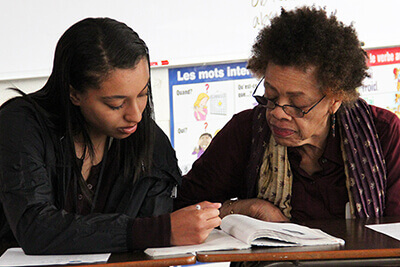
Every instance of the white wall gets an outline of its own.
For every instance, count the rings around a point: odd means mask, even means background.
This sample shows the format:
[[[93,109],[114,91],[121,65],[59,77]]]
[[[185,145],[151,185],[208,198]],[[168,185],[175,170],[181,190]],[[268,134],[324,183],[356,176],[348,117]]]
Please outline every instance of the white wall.
[[[282,6],[289,10],[296,6],[316,4],[327,9],[328,13],[336,12],[338,18],[346,24],[353,23],[359,34],[360,39],[364,42],[367,48],[396,45],[400,44],[400,34],[398,34],[398,13],[400,6],[399,0],[387,0],[383,1],[373,0],[167,0],[57,0],[0,0],[0,80],[44,76],[49,75],[52,60],[56,43],[63,32],[74,23],[86,17],[95,17],[108,16],[124,22],[138,32],[149,46],[152,61],[168,60],[173,64],[190,64],[214,61],[226,61],[246,58],[259,29],[264,25],[269,23],[269,19],[279,13]]]
[[[400,35],[397,29],[400,4],[398,0],[265,0],[127,0],[73,0],[65,1],[43,0],[12,0],[6,1],[0,0],[0,105],[14,94],[3,89],[9,87],[17,87],[28,93],[39,89],[46,81],[45,76],[49,75],[56,42],[64,31],[75,22],[85,17],[109,16],[124,22],[137,31],[148,44],[152,61],[169,60],[169,66],[152,68],[152,79],[156,121],[169,137],[170,108],[169,103],[168,67],[190,64],[214,63],[235,60],[245,60],[250,52],[251,46],[258,31],[264,24],[268,24],[270,17],[278,13],[281,5],[288,9],[299,5],[316,3],[320,6],[326,6],[328,12],[336,11],[338,18],[348,24],[353,23],[366,48],[400,45]]]
[[[170,137],[170,103],[169,92],[168,73],[167,68],[151,68],[151,80],[153,93],[153,97],[155,117],[157,124],[161,127],[168,137]]]
[[[8,80],[0,81],[0,105],[4,103],[5,101],[14,96],[18,95],[19,94],[11,90],[6,89],[9,88],[17,88],[21,90],[26,93],[34,92],[35,91],[39,89],[44,85],[47,80],[47,77],[40,77],[38,78],[23,79],[15,80]]]

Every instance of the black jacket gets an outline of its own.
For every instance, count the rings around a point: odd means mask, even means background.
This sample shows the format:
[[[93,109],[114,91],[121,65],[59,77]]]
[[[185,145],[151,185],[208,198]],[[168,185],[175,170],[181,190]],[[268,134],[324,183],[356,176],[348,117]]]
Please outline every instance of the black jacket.
[[[155,130],[154,163],[151,176],[142,177],[134,184],[123,181],[122,177],[118,177],[112,187],[103,213],[95,213],[84,216],[66,212],[61,201],[64,195],[61,175],[67,164],[61,155],[60,144],[55,144],[54,140],[60,140],[56,133],[47,128],[44,118],[35,109],[33,105],[21,96],[4,104],[0,111],[0,199],[2,206],[0,210],[0,237],[3,248],[13,244],[13,235],[27,254],[94,253],[101,252],[118,252],[155,246],[170,245],[170,219],[169,214],[172,210],[172,190],[182,181],[174,151],[167,137],[157,125]]]

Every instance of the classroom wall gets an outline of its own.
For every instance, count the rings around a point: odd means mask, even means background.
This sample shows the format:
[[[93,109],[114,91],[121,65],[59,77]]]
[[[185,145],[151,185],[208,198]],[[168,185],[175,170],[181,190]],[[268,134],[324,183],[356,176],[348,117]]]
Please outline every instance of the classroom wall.
[[[269,23],[269,19],[280,12],[281,6],[290,9],[299,5],[316,3],[320,6],[325,6],[328,12],[336,12],[338,18],[346,24],[352,23],[359,34],[360,40],[365,43],[365,48],[396,46],[400,45],[400,35],[397,30],[400,2],[396,0],[379,1],[375,0],[203,0],[153,0],[149,1],[137,0],[73,0],[65,1],[43,0],[15,0],[0,2],[0,91],[0,104],[15,94],[3,89],[15,86],[28,93],[39,89],[45,82],[50,72],[56,42],[64,31],[75,22],[85,17],[109,16],[124,22],[136,30],[146,42],[150,49],[151,61],[156,64],[151,68],[156,121],[170,137],[170,108],[168,69],[181,66],[199,66],[213,63],[246,60],[250,53],[251,46],[260,28]]]
[[[152,61],[160,62],[167,59],[170,65],[193,64],[231,60],[244,59],[248,57],[251,45],[260,28],[269,23],[270,18],[280,13],[281,7],[291,9],[296,6],[314,4],[326,8],[328,13],[335,12],[340,20],[347,24],[353,23],[359,34],[360,39],[369,48],[400,44],[400,36],[397,30],[399,4],[398,0],[262,0],[116,0],[70,0],[66,1],[42,0],[13,0],[8,1],[2,0],[0,4],[0,80],[27,78],[45,76],[49,74],[56,42],[64,31],[74,23],[84,18],[108,16],[124,22],[138,32],[148,45],[151,53]]]
[[[20,79],[10,80],[6,80],[0,81],[0,105],[10,98],[18,95],[19,94],[12,90],[7,89],[10,88],[16,88],[20,89],[24,92],[27,93],[33,92],[42,87],[45,83],[47,81],[47,77],[36,77],[34,78]]]

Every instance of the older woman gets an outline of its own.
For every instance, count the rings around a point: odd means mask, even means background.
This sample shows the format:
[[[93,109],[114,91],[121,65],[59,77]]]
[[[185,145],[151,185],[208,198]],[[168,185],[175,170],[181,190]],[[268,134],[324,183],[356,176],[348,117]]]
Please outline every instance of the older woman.
[[[290,11],[282,10],[281,15],[273,19],[270,24],[261,31],[254,45],[248,67],[261,81],[253,94],[259,105],[253,109],[244,111],[234,116],[214,139],[202,157],[195,162],[192,169],[185,177],[176,207],[184,206],[202,200],[219,201],[224,203],[221,209],[221,217],[231,213],[239,213],[270,221],[299,220],[323,218],[372,217],[400,215],[400,121],[393,113],[368,104],[358,97],[357,89],[367,75],[366,54],[361,47],[354,29],[339,22],[334,15],[328,16],[325,11],[314,7],[303,7]]]

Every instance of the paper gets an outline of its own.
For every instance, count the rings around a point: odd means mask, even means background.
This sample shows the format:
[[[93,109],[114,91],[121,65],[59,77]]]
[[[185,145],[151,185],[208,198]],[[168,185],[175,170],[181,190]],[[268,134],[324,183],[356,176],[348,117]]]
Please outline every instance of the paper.
[[[111,253],[99,254],[91,254],[69,255],[26,255],[21,248],[9,248],[0,258],[0,266],[33,266],[54,265],[77,264],[103,262],[107,262],[108,258],[110,257]]]
[[[161,248],[149,248],[145,250],[145,253],[151,256],[169,255],[190,253],[194,254],[199,251],[205,251],[227,249],[243,249],[250,248],[251,246],[225,233],[221,230],[214,229],[210,234],[204,243],[196,245],[181,246]]]
[[[366,225],[366,227],[389,236],[398,240],[400,240],[400,223],[385,223],[387,224],[382,224]]]

